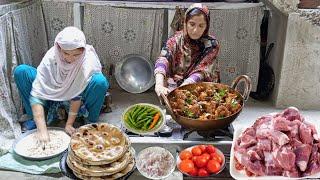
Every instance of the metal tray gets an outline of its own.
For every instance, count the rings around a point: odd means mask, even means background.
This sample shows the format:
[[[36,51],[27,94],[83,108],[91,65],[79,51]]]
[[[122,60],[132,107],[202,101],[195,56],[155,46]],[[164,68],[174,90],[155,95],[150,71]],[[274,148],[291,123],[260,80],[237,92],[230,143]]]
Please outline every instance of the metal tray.
[[[172,139],[160,137],[130,137],[130,139],[132,146],[135,150],[137,154],[142,150],[148,147],[157,146],[162,147],[170,151],[175,158],[182,150],[195,145],[204,144],[211,144],[218,148],[224,154],[226,163],[225,162],[226,167],[218,174],[212,175],[208,177],[197,177],[197,178],[189,176],[184,175],[179,171],[177,166],[171,176],[168,177],[168,179],[173,179],[178,180],[182,179],[186,180],[202,179],[200,180],[219,179],[227,180],[229,179],[233,179],[230,174],[229,169],[230,156],[230,152],[232,144],[232,141],[203,141],[201,140],[197,141],[176,139]],[[144,180],[148,179],[141,175],[139,171],[135,170],[132,175],[128,177],[128,180],[134,180],[138,179],[140,180]]]
[[[134,148],[137,154],[142,150],[149,147],[156,146],[162,147],[168,150],[172,153],[174,157],[177,156],[180,151],[191,146],[202,144],[211,144],[220,149],[224,154],[226,163],[226,166],[221,173],[207,177],[200,178],[202,180],[213,179],[221,179],[225,180],[229,179],[233,179],[230,174],[229,169],[230,156],[230,152],[232,144],[232,141],[196,141],[176,139],[172,139],[160,137],[129,137],[131,142],[132,147]],[[67,152],[63,154],[63,155],[60,161],[60,168],[63,174],[68,177],[72,179],[78,179],[74,175],[72,171],[67,165],[66,160],[67,156]],[[134,180],[138,179],[141,180],[147,180],[135,167],[131,172],[121,178],[121,179]],[[167,177],[170,179],[174,179],[178,180],[183,179],[191,180],[195,179],[194,177],[183,175],[176,167],[171,176]]]
[[[38,129],[33,129],[35,130],[28,131],[20,135],[14,142],[12,148],[15,154],[16,154],[27,159],[32,160],[43,160],[50,159],[59,155],[63,153],[67,148],[62,150],[60,151],[62,152],[59,152],[50,156],[42,157],[37,158],[33,157],[24,156],[23,154],[19,154],[18,150],[17,152],[16,150],[16,146],[21,140],[27,136],[36,132],[37,130]],[[51,130],[57,130],[65,132],[63,128],[55,127],[49,127],[46,129]]]
[[[60,160],[59,166],[62,173],[64,175],[69,178],[74,179],[78,179],[73,173],[73,171],[69,168],[67,164],[67,160],[68,150],[66,150],[63,154]]]
[[[68,178],[78,180],[79,178],[75,176],[72,170],[68,167],[67,162],[68,150],[66,150],[63,154],[63,155],[60,160],[59,166],[61,171],[63,175],[67,176]],[[135,171],[136,167],[137,166],[134,166],[131,171],[121,177],[120,177],[116,179],[123,180],[128,179],[129,176]]]

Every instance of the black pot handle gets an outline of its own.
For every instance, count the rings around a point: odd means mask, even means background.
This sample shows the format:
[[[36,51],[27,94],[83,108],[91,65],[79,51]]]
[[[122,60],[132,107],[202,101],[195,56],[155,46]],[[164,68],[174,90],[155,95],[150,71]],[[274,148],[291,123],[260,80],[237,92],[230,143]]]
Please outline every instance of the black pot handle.
[[[232,83],[231,86],[232,89],[236,90],[237,87],[239,83],[243,81],[245,85],[245,88],[243,94],[242,94],[244,101],[247,101],[248,98],[252,87],[251,78],[249,76],[245,75],[241,75],[237,77],[236,78]]]

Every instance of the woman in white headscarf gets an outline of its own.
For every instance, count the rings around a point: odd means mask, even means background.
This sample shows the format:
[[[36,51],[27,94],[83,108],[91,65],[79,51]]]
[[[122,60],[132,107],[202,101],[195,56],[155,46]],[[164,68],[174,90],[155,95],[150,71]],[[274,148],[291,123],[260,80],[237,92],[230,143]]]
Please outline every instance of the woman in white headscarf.
[[[51,107],[55,107],[55,104],[66,101],[70,102],[68,117],[65,129],[67,133],[71,134],[75,131],[73,124],[78,114],[79,109],[82,103],[88,111],[88,115],[87,122],[92,123],[97,121],[103,102],[105,94],[109,86],[108,82],[101,72],[101,65],[98,57],[93,47],[87,44],[84,33],[76,27],[66,27],[56,36],[54,46],[48,50],[37,69],[27,65],[19,65],[14,72],[14,77],[23,102],[26,113],[32,118],[24,123],[28,130],[35,128],[35,124],[38,131],[40,141],[45,142],[49,140],[44,113],[44,108],[48,108],[49,113]]]

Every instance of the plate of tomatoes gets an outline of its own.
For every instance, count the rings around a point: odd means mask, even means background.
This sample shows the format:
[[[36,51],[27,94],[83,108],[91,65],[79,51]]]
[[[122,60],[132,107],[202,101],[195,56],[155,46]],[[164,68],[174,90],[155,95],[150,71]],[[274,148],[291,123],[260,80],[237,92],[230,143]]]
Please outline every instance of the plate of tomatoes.
[[[208,144],[210,145],[196,145],[185,149],[180,152],[177,157],[177,166],[179,170],[179,171],[188,176],[195,177],[207,177],[220,173],[225,167],[225,158],[223,153],[217,148],[212,145]]]

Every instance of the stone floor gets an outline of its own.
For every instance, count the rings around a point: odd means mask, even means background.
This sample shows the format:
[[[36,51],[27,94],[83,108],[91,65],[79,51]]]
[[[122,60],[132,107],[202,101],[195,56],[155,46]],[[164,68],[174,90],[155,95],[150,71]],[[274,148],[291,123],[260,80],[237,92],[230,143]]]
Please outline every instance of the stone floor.
[[[140,103],[142,102],[146,103],[150,103],[161,106],[160,105],[159,101],[154,92],[155,91],[150,90],[144,93],[140,94],[132,94],[118,88],[119,87],[115,87],[110,90],[112,97],[112,112],[101,115],[100,120],[106,122],[117,125],[121,124],[121,117],[122,113],[127,107],[136,103]],[[243,110],[237,119],[233,123],[235,129],[242,127],[246,127],[251,125],[259,116],[273,112],[278,112],[282,109],[277,109],[269,102],[262,102],[250,99],[245,103]],[[23,173],[7,171],[0,170],[0,179],[10,180],[23,179],[69,179],[61,174],[49,175],[32,175]],[[301,111],[305,118],[312,123],[319,127],[318,118],[320,121],[319,112],[317,111]]]

